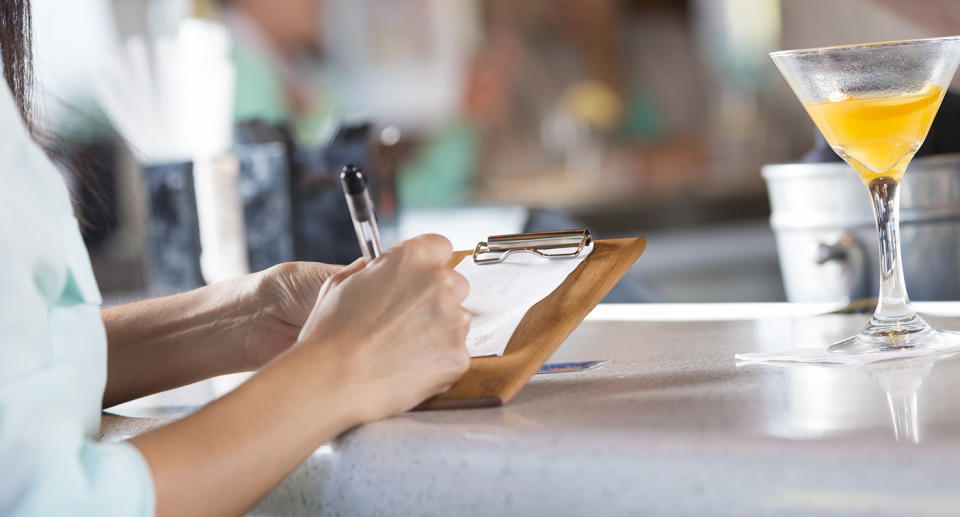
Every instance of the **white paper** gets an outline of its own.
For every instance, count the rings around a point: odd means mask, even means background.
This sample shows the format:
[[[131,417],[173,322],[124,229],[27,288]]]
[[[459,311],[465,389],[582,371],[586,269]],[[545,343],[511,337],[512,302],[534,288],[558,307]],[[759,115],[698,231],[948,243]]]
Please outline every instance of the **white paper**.
[[[474,314],[466,340],[467,348],[471,357],[496,355],[502,356],[515,329],[529,309],[556,289],[579,266],[592,250],[592,244],[574,258],[543,258],[530,253],[513,253],[503,263],[479,265],[474,263],[472,257],[465,257],[454,269],[466,277],[470,285],[470,292],[462,306]]]

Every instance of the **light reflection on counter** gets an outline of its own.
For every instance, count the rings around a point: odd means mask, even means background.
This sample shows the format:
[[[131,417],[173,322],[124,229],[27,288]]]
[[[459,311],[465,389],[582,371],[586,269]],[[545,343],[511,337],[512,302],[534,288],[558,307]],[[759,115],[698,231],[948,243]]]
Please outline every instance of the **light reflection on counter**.
[[[958,352],[940,353],[921,357],[877,362],[861,366],[820,365],[799,363],[755,364],[754,368],[784,368],[785,410],[782,418],[768,421],[767,431],[773,435],[791,439],[813,439],[854,432],[864,432],[871,427],[892,426],[895,441],[919,443],[921,438],[919,392],[924,380],[938,362],[958,356]],[[848,332],[849,318],[837,318],[834,325],[829,315],[816,318],[801,318],[774,320],[758,320],[754,322],[754,332],[759,343],[765,343],[764,349],[826,347]]]
[[[923,382],[936,363],[949,358],[958,356],[958,352],[893,361],[885,361],[868,365],[864,368],[880,386],[886,394],[896,440],[920,443],[918,393]]]

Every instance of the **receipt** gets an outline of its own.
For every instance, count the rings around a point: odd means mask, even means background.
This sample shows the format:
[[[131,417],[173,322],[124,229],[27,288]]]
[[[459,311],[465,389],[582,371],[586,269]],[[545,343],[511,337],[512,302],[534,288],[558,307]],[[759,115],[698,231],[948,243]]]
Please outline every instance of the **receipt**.
[[[530,253],[513,253],[502,263],[481,265],[475,264],[470,256],[465,257],[454,269],[469,280],[470,292],[462,306],[474,314],[467,337],[466,344],[471,357],[490,356],[502,356],[515,329],[529,309],[556,289],[583,261],[593,249],[592,243],[575,258],[543,258]]]

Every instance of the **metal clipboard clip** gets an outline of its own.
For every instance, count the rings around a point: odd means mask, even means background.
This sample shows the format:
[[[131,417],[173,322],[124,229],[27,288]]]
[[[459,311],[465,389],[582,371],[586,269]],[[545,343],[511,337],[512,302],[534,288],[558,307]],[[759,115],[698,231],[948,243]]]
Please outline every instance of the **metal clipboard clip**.
[[[553,231],[490,236],[487,241],[478,243],[473,254],[473,259],[476,264],[493,264],[502,262],[511,254],[515,252],[525,252],[548,258],[570,258],[579,256],[584,249],[591,244],[592,239],[587,229],[578,230]],[[563,252],[549,252],[549,250],[571,250]]]

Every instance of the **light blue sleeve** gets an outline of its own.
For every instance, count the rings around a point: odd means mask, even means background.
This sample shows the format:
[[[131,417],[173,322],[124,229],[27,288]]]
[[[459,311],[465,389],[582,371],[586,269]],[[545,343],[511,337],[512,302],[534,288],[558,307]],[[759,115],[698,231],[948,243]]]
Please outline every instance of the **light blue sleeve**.
[[[59,410],[61,394],[57,392],[68,388],[73,376],[81,373],[66,365],[52,365],[15,379],[3,379],[0,383],[0,503],[0,515],[11,516],[60,515],[135,516],[154,515],[153,483],[146,462],[134,447],[126,443],[102,443],[86,438],[80,422]]]
[[[25,133],[5,84],[0,87],[0,192],[0,516],[66,515],[129,516],[152,515],[154,511],[154,488],[148,465],[135,447],[126,443],[101,443],[91,438],[98,421],[99,405],[104,379],[103,367],[94,372],[83,366],[82,358],[96,358],[104,353],[105,343],[97,307],[78,298],[64,305],[60,295],[67,285],[64,218],[70,216],[64,185],[50,163]],[[98,332],[78,332],[71,336],[72,325],[59,325],[57,318],[68,320],[76,317],[79,329],[99,328]],[[62,331],[55,341],[52,326]]]

